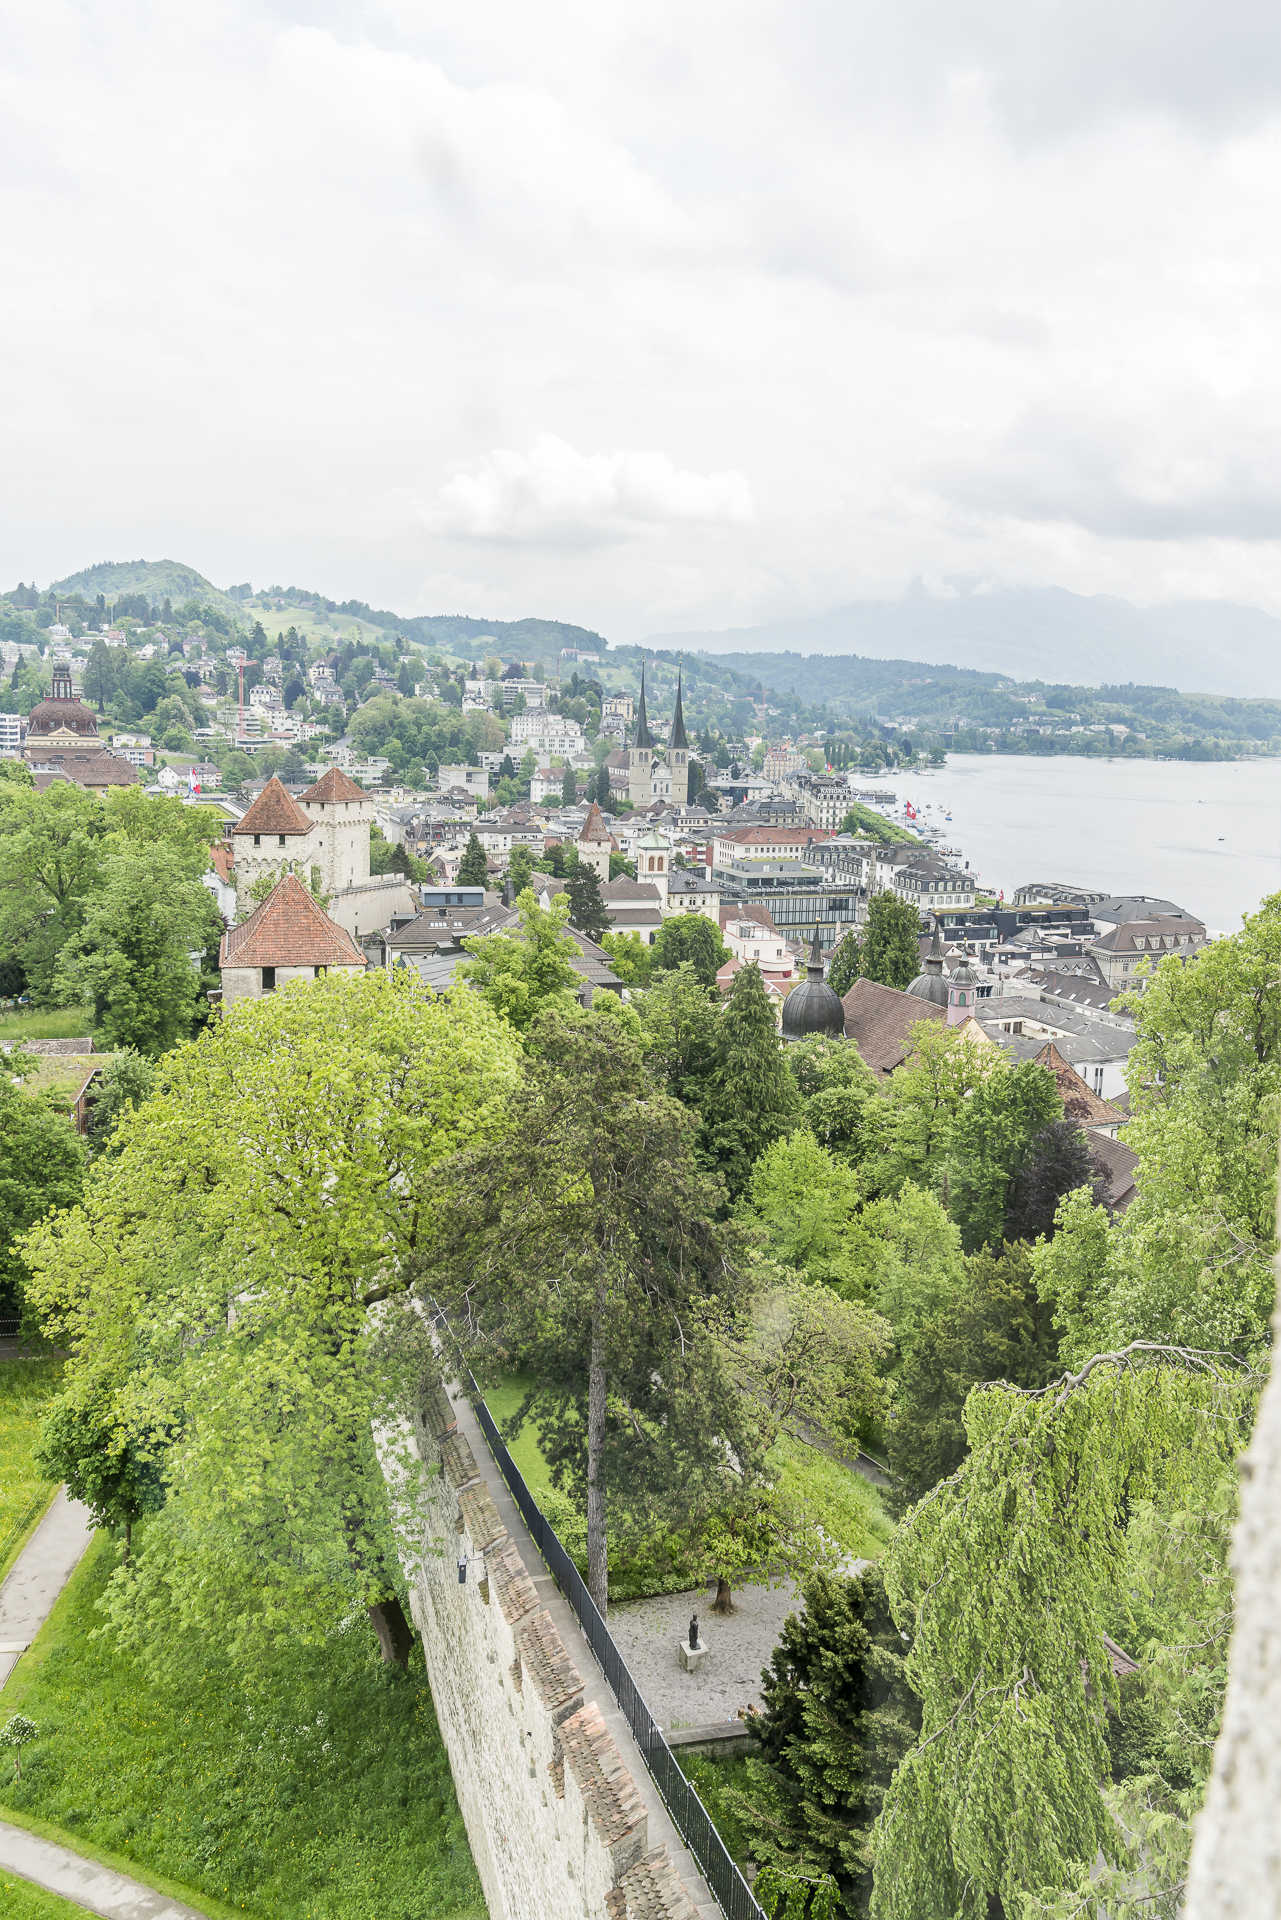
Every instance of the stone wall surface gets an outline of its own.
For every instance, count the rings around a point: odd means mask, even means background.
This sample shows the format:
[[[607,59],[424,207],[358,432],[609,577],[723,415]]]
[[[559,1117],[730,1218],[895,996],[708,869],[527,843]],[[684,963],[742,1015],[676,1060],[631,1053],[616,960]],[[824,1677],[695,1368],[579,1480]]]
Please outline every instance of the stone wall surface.
[[[665,1846],[651,1847],[646,1803],[545,1606],[515,1541],[509,1536],[445,1391],[436,1391],[419,1417],[418,1444],[425,1462],[439,1469],[428,1485],[422,1558],[411,1587],[411,1609],[424,1646],[430,1683],[472,1849],[493,1920],[697,1920],[698,1911]],[[466,1556],[468,1577],[460,1584],[457,1564]]]

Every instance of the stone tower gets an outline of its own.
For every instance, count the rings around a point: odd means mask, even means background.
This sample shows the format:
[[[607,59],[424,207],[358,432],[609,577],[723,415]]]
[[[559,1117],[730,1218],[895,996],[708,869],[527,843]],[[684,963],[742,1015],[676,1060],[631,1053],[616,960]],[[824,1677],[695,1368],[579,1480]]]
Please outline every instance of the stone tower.
[[[642,663],[641,684],[636,729],[629,753],[629,798],[633,807],[647,809],[652,800],[651,772],[655,742],[648,726],[646,711],[644,667]]]
[[[683,807],[688,804],[689,753],[683,718],[682,695],[682,672],[678,668],[678,684],[675,708],[666,755],[666,764],[670,774],[671,788],[670,798],[673,806]]]

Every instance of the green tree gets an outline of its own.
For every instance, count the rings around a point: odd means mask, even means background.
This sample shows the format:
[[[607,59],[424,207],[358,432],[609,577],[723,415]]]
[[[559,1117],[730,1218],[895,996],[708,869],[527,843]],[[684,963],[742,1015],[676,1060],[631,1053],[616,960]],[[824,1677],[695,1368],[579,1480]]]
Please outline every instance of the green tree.
[[[1053,1073],[1033,1060],[991,1072],[959,1107],[952,1120],[946,1161],[950,1212],[961,1232],[967,1252],[1002,1242],[1012,1199],[1018,1199],[1020,1179],[1026,1192],[1038,1154],[1045,1154],[1047,1130],[1063,1117],[1063,1105]]]
[[[520,928],[464,939],[463,946],[473,958],[460,965],[458,973],[476,987],[488,1004],[520,1033],[526,1033],[541,1012],[553,1005],[566,1012],[575,1004],[582,984],[575,963],[579,951],[564,929],[570,913],[567,897],[558,896],[547,909],[539,907],[531,890],[521,894],[517,903],[520,914]]]
[[[832,954],[829,966],[828,982],[839,996],[843,997],[860,975],[862,958],[858,941],[852,931],[847,931]]]
[[[154,1450],[135,1441],[112,1417],[110,1399],[101,1392],[101,1381],[94,1380],[89,1397],[69,1391],[58,1398],[42,1422],[40,1437],[33,1455],[35,1467],[55,1483],[64,1482],[70,1495],[88,1506],[97,1525],[124,1535],[124,1564],[131,1559],[133,1525],[146,1511],[158,1509],[163,1502],[163,1487]]]
[[[197,879],[210,868],[210,848],[220,840],[220,822],[209,809],[189,805],[176,797],[148,796],[137,786],[110,788],[103,805],[103,818],[110,850],[140,852],[160,845],[171,855],[187,878]]]
[[[488,886],[488,869],[486,857],[474,829],[470,834],[457,875],[457,884],[463,886]]]
[[[0,955],[19,963],[36,1001],[49,1000],[57,952],[80,924],[85,902],[99,884],[106,851],[104,809],[97,797],[77,787],[57,782],[42,795],[26,784],[0,783]]]
[[[874,1158],[864,1163],[869,1184],[896,1193],[907,1182],[946,1192],[946,1170],[953,1124],[976,1089],[1005,1067],[1001,1050],[961,1034],[939,1021],[925,1019],[910,1028],[910,1052],[904,1065],[891,1076]]]
[[[83,682],[84,692],[90,700],[96,701],[99,714],[104,714],[105,702],[111,698],[116,688],[116,672],[112,653],[100,636],[92,643],[84,671]]]
[[[190,1034],[201,994],[201,976],[189,956],[216,943],[222,925],[209,890],[187,877],[179,857],[159,845],[148,854],[124,852],[111,859],[101,889],[85,914],[83,925],[59,953],[55,981],[65,1003],[91,1006],[95,1031],[110,1048],[131,1047],[153,1059]]]
[[[800,1117],[800,1100],[788,1069],[759,967],[753,963],[739,970],[719,1022],[716,1070],[701,1089],[702,1149],[721,1172],[733,1198],[746,1189],[754,1162],[776,1140],[793,1129]]]
[[[600,942],[609,929],[610,924],[607,910],[601,894],[600,881],[596,870],[585,862],[579,860],[568,872],[566,886],[572,924],[590,939]]]
[[[12,1317],[22,1311],[27,1274],[21,1250],[21,1237],[52,1209],[72,1206],[80,1196],[86,1157],[84,1144],[65,1112],[58,1112],[46,1099],[14,1086],[15,1073],[31,1073],[38,1064],[33,1057],[10,1053],[5,1062],[6,1071],[0,1075],[0,1312]]]
[[[646,1062],[663,1087],[688,1107],[700,1112],[706,1089],[717,1071],[721,1011],[688,963],[656,977],[648,990],[635,998],[641,1024],[641,1042]],[[634,935],[625,938],[635,941],[642,956],[648,952]],[[623,936],[610,936],[616,942]]]
[[[919,1499],[962,1462],[967,1444],[963,1414],[969,1389],[984,1381],[1005,1380],[1024,1388],[1041,1388],[1058,1365],[1058,1343],[1049,1307],[1038,1298],[1029,1246],[1020,1242],[997,1253],[985,1250],[967,1260],[965,1280],[952,1300],[917,1328],[899,1374],[897,1402],[888,1440],[889,1463],[898,1483],[895,1499],[899,1506]]]
[[[915,906],[889,890],[873,895],[869,904],[867,921],[861,944],[861,972],[865,978],[902,990],[920,973],[919,939],[920,919]]]
[[[635,931],[627,933],[606,933],[602,938],[601,944],[609,955],[612,969],[629,988],[643,988],[649,984],[652,976],[652,948]]]
[[[908,1637],[907,1679],[922,1701],[921,1739],[899,1765],[874,1830],[873,1920],[915,1920],[924,1913],[983,1920],[997,1898],[1006,1914],[1062,1911],[1061,1895],[1075,1912],[1149,1913],[1158,1894],[1173,1912],[1178,1890],[1146,1884],[1154,1856],[1140,1857],[1098,1786],[1111,1772],[1103,1709],[1118,1705],[1117,1685],[1104,1639],[1127,1581],[1125,1516],[1146,1500],[1188,1505],[1216,1498],[1247,1435],[1259,1382],[1218,1356],[1148,1345],[1099,1356],[1040,1392],[1022,1393],[1001,1382],[974,1390],[964,1410],[969,1457],[903,1522],[885,1558],[886,1589],[895,1621]],[[1103,1894],[1091,1884],[1099,1851],[1119,1875]]]
[[[130,1047],[117,1052],[104,1068],[95,1088],[90,1114],[89,1147],[94,1154],[119,1150],[117,1131],[123,1118],[150,1096],[156,1082],[156,1067],[152,1061]]]
[[[567,763],[562,776],[561,797],[561,804],[566,807],[573,806],[577,800],[577,784],[576,775],[572,765]]]
[[[519,842],[511,850],[508,869],[508,876],[511,882],[513,897],[518,897],[532,885],[533,861],[529,845]]]
[[[589,1591],[602,1614],[607,1611],[609,1527],[632,1515],[646,1534],[660,1521],[670,1525],[716,1503],[727,1444],[749,1464],[748,1436],[740,1431],[741,1398],[720,1355],[717,1331],[745,1292],[734,1232],[715,1223],[722,1192],[695,1164],[695,1118],[652,1084],[635,1038],[613,1017],[544,1013],[525,1082],[512,1099],[509,1129],[493,1146],[459,1158],[433,1182],[432,1203],[441,1227],[428,1267],[475,1365],[518,1366],[530,1384],[514,1425],[534,1416],[557,1486],[570,1486],[586,1507]]]
[[[123,1127],[120,1151],[95,1161],[81,1205],[35,1227],[22,1247],[45,1331],[74,1352],[64,1378],[72,1406],[89,1405],[116,1447],[127,1442],[161,1463],[168,1494],[128,1574],[108,1588],[107,1614],[124,1645],[161,1660],[175,1620],[232,1650],[255,1641],[321,1637],[366,1606],[386,1651],[402,1659],[407,1642],[388,1488],[375,1454],[371,1422],[387,1428],[393,1471],[398,1465],[391,1425],[412,1405],[430,1358],[404,1266],[420,1242],[431,1167],[502,1123],[517,1078],[517,1050],[509,1031],[477,994],[432,998],[410,972],[376,969],[361,977],[332,974],[236,1006],[198,1039],[166,1056],[156,1089]]]
[[[752,1204],[765,1228],[772,1253],[780,1262],[803,1271],[808,1279],[860,1297],[862,1291],[852,1259],[851,1228],[859,1213],[862,1195],[856,1173],[818,1143],[808,1130],[800,1128],[773,1142],[754,1163],[748,1188]]]
[[[730,952],[723,944],[718,927],[702,913],[684,913],[668,917],[663,921],[653,945],[653,970],[659,973],[672,970],[684,964],[690,964],[701,984],[710,991],[715,991],[718,971],[730,960]]]
[[[815,1137],[841,1159],[855,1164],[864,1158],[880,1135],[884,1104],[878,1084],[852,1041],[822,1036],[790,1044],[785,1056],[802,1098],[804,1118]]]
[[[854,1577],[817,1569],[803,1582],[803,1610],[789,1615],[762,1679],[762,1710],[751,1722],[760,1752],[747,1760],[747,1783],[731,1801],[752,1834],[756,1861],[813,1879],[826,1872],[836,1880],[844,1914],[865,1915],[872,1890],[871,1829],[898,1763],[920,1732],[920,1703],[907,1681],[904,1641],[890,1613],[880,1569],[873,1565]]]

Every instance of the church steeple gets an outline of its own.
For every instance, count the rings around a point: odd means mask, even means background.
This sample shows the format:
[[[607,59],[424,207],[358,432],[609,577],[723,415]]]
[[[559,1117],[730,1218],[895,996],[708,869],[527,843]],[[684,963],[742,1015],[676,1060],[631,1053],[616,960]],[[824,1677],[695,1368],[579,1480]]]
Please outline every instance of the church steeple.
[[[645,669],[642,663],[641,681],[636,730],[632,747],[653,749],[656,745],[647,723],[645,692]]]
[[[642,665],[640,693],[636,728],[629,754],[629,799],[633,808],[648,809],[652,799],[652,771],[654,740],[649,728],[646,714],[644,662]]]
[[[678,682],[675,707],[666,756],[666,762],[671,781],[671,799],[674,806],[683,807],[688,804],[689,759],[688,746],[683,717],[682,690],[683,670],[678,666]]]
[[[678,667],[678,682],[675,709],[669,741],[669,748],[687,749],[688,744],[684,726],[682,700],[682,684],[683,670]]]

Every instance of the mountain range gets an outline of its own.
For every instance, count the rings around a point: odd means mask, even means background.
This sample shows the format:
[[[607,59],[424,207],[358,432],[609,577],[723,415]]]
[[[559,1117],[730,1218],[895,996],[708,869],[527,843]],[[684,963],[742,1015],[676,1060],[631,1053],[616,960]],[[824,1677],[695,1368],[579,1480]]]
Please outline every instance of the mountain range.
[[[1218,600],[1184,600],[1143,608],[1111,595],[1083,596],[1058,588],[1016,588],[935,595],[917,585],[900,601],[857,601],[820,615],[780,619],[751,627],[659,633],[648,637],[645,646],[735,654],[772,653],[852,655],[999,673],[1016,679],[1090,686],[1125,684],[1173,687],[1186,692],[1248,697],[1281,697],[1281,621],[1258,608]]]

